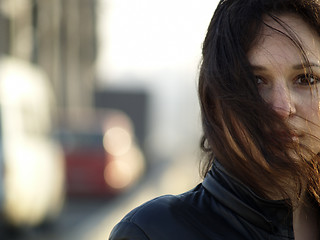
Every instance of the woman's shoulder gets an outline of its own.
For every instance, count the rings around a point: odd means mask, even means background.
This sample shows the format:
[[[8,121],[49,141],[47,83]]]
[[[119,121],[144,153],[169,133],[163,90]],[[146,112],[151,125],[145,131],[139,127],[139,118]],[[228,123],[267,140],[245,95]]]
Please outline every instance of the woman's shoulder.
[[[155,221],[163,222],[165,220],[171,219],[173,216],[176,208],[180,208],[181,206],[185,206],[186,204],[195,205],[195,202],[197,202],[197,198],[194,196],[201,194],[202,190],[201,184],[193,189],[184,193],[176,195],[166,195],[160,196],[146,202],[134,209],[125,216],[121,221],[128,222],[133,222],[138,223],[142,225],[149,224]]]
[[[137,239],[142,240],[153,239],[151,240],[164,239],[168,240],[173,239],[182,239],[186,240],[191,239],[208,239],[203,236],[209,228],[206,223],[207,214],[205,207],[199,207],[199,199],[197,195],[202,195],[202,188],[197,188],[179,195],[166,195],[158,197],[147,202],[129,212],[113,229],[110,236],[109,240],[133,240]],[[214,239],[219,239],[218,237]]]
[[[148,201],[145,203],[134,209],[130,212],[116,225],[112,231],[109,240],[128,239],[137,239],[141,240],[148,239],[154,239],[149,237],[153,235],[157,236],[159,234],[157,229],[162,229],[162,231],[171,228],[172,222],[172,215],[171,210],[172,206],[180,199],[176,196],[172,195],[164,195]]]
[[[171,208],[173,204],[176,204],[178,200],[179,202],[179,197],[174,195],[165,195],[158,197],[148,201],[138,207],[134,209],[125,216],[122,220],[122,221],[129,222],[144,223],[142,222],[153,220],[157,220],[154,218],[156,215],[158,220],[160,217],[164,217],[169,213]]]

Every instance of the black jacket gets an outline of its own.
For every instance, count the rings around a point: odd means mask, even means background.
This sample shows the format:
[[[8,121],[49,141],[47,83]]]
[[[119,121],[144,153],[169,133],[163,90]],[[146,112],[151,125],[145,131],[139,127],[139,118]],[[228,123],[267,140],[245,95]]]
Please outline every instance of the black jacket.
[[[177,196],[168,195],[157,198],[148,202],[133,210],[118,223],[112,231],[109,240],[195,240],[212,239],[216,240],[220,239],[229,240],[258,240],[262,239],[275,240],[294,239],[292,220],[292,208],[284,201],[273,201],[261,199],[245,186],[228,174],[220,164],[216,162],[202,183],[192,190]]]

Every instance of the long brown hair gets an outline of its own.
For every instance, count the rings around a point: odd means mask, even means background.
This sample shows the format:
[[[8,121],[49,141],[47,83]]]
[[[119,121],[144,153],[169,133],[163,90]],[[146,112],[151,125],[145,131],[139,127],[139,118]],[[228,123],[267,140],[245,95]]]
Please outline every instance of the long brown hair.
[[[320,6],[317,0],[222,0],[218,5],[210,23],[203,46],[198,88],[204,134],[201,142],[201,146],[206,156],[203,160],[203,176],[208,172],[215,158],[231,173],[262,197],[267,197],[271,185],[285,198],[289,198],[289,190],[285,187],[288,179],[295,183],[297,197],[301,191],[304,183],[307,178],[309,191],[320,203],[320,190],[319,157],[306,146],[294,143],[288,126],[260,96],[247,54],[257,40],[258,34],[263,27],[268,27],[264,21],[265,16],[270,17],[284,28],[284,32],[279,32],[299,49],[304,60],[308,62],[307,56],[298,37],[288,26],[277,17],[281,14],[288,13],[296,13],[320,35]],[[302,149],[312,155],[312,160],[306,160],[301,153]],[[293,150],[300,159],[292,156]]]

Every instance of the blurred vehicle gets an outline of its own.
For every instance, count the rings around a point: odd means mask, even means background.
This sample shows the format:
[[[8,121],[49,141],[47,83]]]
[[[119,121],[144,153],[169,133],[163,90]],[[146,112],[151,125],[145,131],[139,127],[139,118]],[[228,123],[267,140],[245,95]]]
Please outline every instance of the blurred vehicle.
[[[92,110],[88,112],[82,112],[78,118],[75,114],[71,114],[71,119],[67,120],[65,125],[59,133],[59,137],[64,149],[66,162],[67,194],[70,196],[85,196],[89,197],[98,196],[113,196],[123,191],[131,186],[140,178],[144,171],[145,166],[144,157],[140,149],[136,143],[132,125],[130,120],[127,115],[122,112],[115,110]]]
[[[8,57],[1,57],[0,62],[0,180],[0,200],[1,220],[8,225],[15,227],[31,227],[55,219],[59,214],[63,205],[64,199],[64,162],[62,148],[52,139],[52,115],[54,111],[54,99],[49,80],[44,73],[36,67],[23,61]]]

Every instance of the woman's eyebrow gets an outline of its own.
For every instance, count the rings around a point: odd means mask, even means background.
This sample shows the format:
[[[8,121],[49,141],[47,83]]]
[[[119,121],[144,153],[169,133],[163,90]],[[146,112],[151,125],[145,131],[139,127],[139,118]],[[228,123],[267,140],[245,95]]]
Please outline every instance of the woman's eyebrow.
[[[320,64],[316,63],[309,62],[311,63],[302,63],[301,65],[301,63],[293,65],[292,69],[303,69],[311,67],[316,67],[320,68]],[[257,71],[264,71],[268,69],[265,66],[261,65],[251,65],[252,70]]]
[[[295,69],[303,69],[312,67],[316,67],[320,68],[320,65],[316,63],[314,63],[308,62],[310,63],[297,64],[292,67]]]
[[[267,70],[267,68],[261,65],[251,65],[252,70],[257,71],[263,71]]]

